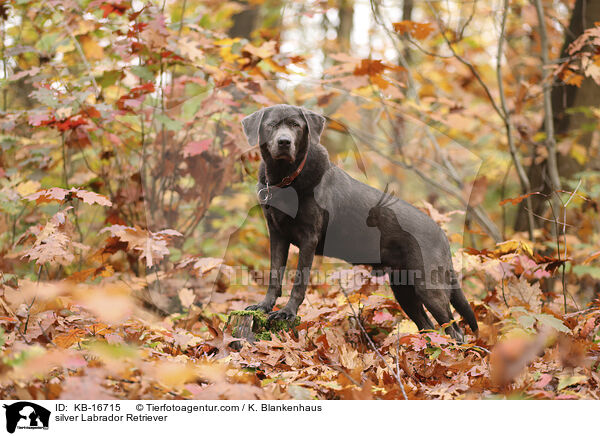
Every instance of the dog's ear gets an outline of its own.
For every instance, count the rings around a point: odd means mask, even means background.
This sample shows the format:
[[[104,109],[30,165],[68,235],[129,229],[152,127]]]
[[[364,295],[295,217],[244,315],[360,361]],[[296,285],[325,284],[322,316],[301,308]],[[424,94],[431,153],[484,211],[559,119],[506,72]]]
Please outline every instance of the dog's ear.
[[[321,115],[306,109],[301,108],[302,115],[307,123],[310,143],[314,144],[318,144],[325,125],[325,118]]]
[[[257,144],[259,139],[259,132],[263,117],[265,109],[261,109],[242,119],[242,125],[244,133],[250,146],[253,146]]]

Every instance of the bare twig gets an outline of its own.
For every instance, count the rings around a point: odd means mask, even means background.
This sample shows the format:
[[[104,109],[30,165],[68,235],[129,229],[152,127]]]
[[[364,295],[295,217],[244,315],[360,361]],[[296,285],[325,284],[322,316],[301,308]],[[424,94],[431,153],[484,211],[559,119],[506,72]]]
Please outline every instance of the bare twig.
[[[340,282],[340,288],[344,294],[356,320],[363,334],[366,338],[370,346],[386,366],[389,372],[393,375],[400,387],[405,400],[408,400],[403,384],[398,374],[392,370],[388,363],[377,348],[368,334],[365,329],[360,318],[357,314],[354,308],[349,299],[349,297],[345,289]]]
[[[546,136],[546,146],[548,154],[547,162],[552,191],[560,189],[561,185],[557,162],[552,103],[551,98],[551,82],[552,72],[548,65],[550,64],[548,52],[549,52],[543,7],[540,0],[533,0],[538,17],[543,75],[544,116],[544,125]]]
[[[96,81],[92,73],[92,69],[87,59],[79,42],[75,36],[73,31],[68,22],[68,20],[65,16],[64,24],[75,47],[86,69],[89,74],[90,79],[95,89],[96,97],[102,92]],[[49,7],[54,13],[58,13],[55,8],[51,2],[45,2],[45,5]]]
[[[503,118],[503,113],[493,97],[489,88],[473,64],[457,53],[451,41],[448,38],[445,31],[446,29],[438,15],[436,10],[431,5],[429,0],[426,1],[437,22],[441,34],[455,58],[469,69],[477,81],[483,89],[492,106],[499,116]]]
[[[509,112],[506,104],[501,73],[501,59],[505,37],[505,30],[508,11],[508,0],[504,1],[501,31],[498,44],[497,59],[497,72],[501,106],[498,106],[489,88],[473,64],[458,54],[453,45],[453,42],[448,39],[445,31],[445,27],[436,11],[427,0],[428,5],[436,19],[441,34],[455,58],[468,68],[484,91],[489,101],[493,108],[503,121],[507,132],[507,137],[509,148],[513,162],[517,171],[523,194],[529,193],[530,189],[530,184],[528,176],[521,163],[516,146],[514,142]],[[533,241],[533,233],[534,225],[533,216],[529,211],[528,216],[528,224],[529,238]],[[528,209],[532,209],[531,199],[527,197],[526,202]]]
[[[563,295],[566,301],[566,294],[568,293],[566,287],[566,263],[568,256],[567,249],[566,227],[567,215],[567,208],[569,204],[576,194],[581,185],[582,180],[580,179],[575,189],[571,194],[568,200],[563,206],[563,227],[562,229],[564,241],[564,262],[561,269],[561,275],[563,291]],[[574,302],[577,309],[580,309],[572,296],[571,297]],[[565,304],[565,314],[566,312],[566,303]],[[556,196],[560,198],[557,193]],[[558,227],[558,221],[557,224]],[[557,237],[558,240],[558,234]]]
[[[375,20],[382,28],[394,46],[398,55],[399,62],[406,72],[408,89],[410,97],[414,99],[417,104],[419,104],[419,98],[416,85],[409,65],[403,53],[403,51],[398,45],[397,35],[391,32],[387,25],[383,21],[380,16],[375,0],[370,0],[370,4]],[[460,178],[454,166],[440,147],[435,137],[432,133],[422,113],[418,112],[418,116],[425,126],[425,132],[429,140],[433,146],[445,167],[460,190],[464,189],[464,184]],[[501,240],[502,236],[498,228],[483,209],[480,205],[472,206],[465,204],[469,212],[473,214],[475,218],[490,237],[497,242]],[[422,179],[425,175],[417,173]],[[458,198],[464,202],[461,194]]]
[[[505,125],[507,139],[511,156],[518,176],[523,194],[529,193],[531,189],[529,178],[520,160],[514,140],[513,132],[513,128],[509,111],[506,102],[502,77],[501,67],[501,63],[505,38],[505,31],[509,5],[509,0],[504,0],[503,12],[499,39],[498,43],[496,69],[501,106],[501,117]],[[529,239],[533,241],[533,235],[534,223],[533,216],[531,212],[532,208],[531,198],[529,195],[526,199],[527,209]]]
[[[403,168],[414,172],[420,178],[424,181],[458,200],[467,211],[473,215],[482,228],[490,237],[496,241],[502,240],[502,237],[497,227],[485,212],[478,206],[472,206],[464,198],[461,191],[448,183],[444,184],[430,177],[418,168],[412,165],[388,155],[382,152],[380,148],[373,145],[371,140],[366,140],[362,132],[353,129],[347,128],[352,135],[362,139],[366,147],[395,164]]]
[[[563,301],[565,315],[568,311],[567,304],[567,295],[571,298],[577,310],[579,310],[579,306],[574,298],[568,291],[566,287],[566,282],[565,269],[566,265],[567,257],[563,259],[562,270]],[[559,220],[554,208],[553,202],[548,198],[546,198],[551,210],[552,214],[554,218],[555,227],[555,231],[557,250],[557,255],[559,262],[561,259],[560,241],[559,224]],[[566,234],[565,236],[565,247],[566,245]],[[566,246],[565,248],[565,254],[566,252]]]
[[[553,219],[550,219],[538,214],[532,212],[534,216],[540,220],[552,223],[553,223],[557,222]],[[571,225],[558,221],[559,226],[560,225],[564,225],[569,227],[573,227],[573,225]]]
[[[566,260],[567,254],[567,244],[566,237],[567,215],[566,217],[567,212],[567,208],[569,204],[576,194],[580,187],[582,182],[582,179],[580,179],[575,189],[571,194],[569,198],[565,204],[563,206],[563,229],[562,231],[564,239],[564,255]]]

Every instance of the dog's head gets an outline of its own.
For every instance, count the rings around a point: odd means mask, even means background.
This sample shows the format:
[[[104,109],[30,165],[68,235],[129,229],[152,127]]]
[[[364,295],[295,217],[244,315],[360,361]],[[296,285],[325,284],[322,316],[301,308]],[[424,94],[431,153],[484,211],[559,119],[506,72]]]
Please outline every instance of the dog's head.
[[[316,113],[300,107],[282,104],[264,108],[244,118],[242,124],[244,132],[250,145],[259,144],[263,157],[268,156],[275,160],[294,161],[305,152],[309,144],[318,144],[320,136],[324,128],[325,118]]]

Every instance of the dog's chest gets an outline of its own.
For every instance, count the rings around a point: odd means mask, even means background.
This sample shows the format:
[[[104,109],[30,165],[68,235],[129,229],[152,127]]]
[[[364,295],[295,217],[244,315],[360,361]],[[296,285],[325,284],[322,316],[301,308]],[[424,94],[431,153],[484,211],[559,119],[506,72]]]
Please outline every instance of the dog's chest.
[[[277,206],[270,203],[263,205],[263,211],[270,228],[283,236],[296,246],[300,246],[303,241],[314,236],[318,236],[321,232],[323,218],[319,208],[312,196],[302,196],[291,204],[284,205],[275,203]]]

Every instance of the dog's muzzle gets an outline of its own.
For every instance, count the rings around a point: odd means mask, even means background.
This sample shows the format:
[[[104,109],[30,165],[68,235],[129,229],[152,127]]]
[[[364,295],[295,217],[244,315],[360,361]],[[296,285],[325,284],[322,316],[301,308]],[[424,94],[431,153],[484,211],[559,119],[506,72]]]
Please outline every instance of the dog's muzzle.
[[[275,137],[273,141],[274,149],[272,154],[275,159],[282,159],[292,161],[294,158],[295,150],[294,143],[294,139],[291,134],[286,132],[282,132]]]

